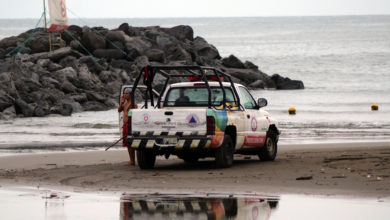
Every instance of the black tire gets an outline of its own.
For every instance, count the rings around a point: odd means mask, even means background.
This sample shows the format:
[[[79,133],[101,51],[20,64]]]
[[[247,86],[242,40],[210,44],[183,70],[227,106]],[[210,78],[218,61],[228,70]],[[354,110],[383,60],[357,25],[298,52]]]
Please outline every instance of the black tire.
[[[187,163],[197,163],[199,159],[199,157],[191,155],[186,155],[181,158],[182,159]]]
[[[261,161],[271,161],[275,160],[277,153],[277,136],[275,132],[271,131],[270,130],[267,134],[266,139],[264,146],[260,149],[260,151],[258,155]]]
[[[225,211],[225,216],[230,217],[236,217],[237,215],[238,210],[237,203],[237,199],[235,198],[230,198],[226,199],[223,199],[223,203]]]
[[[222,145],[216,150],[215,155],[216,166],[219,168],[227,168],[231,167],[233,163],[234,149],[233,141],[229,135],[225,135],[224,138]]]
[[[154,167],[156,159],[156,156],[153,151],[149,150],[137,150],[137,159],[138,165],[140,169],[151,169]]]

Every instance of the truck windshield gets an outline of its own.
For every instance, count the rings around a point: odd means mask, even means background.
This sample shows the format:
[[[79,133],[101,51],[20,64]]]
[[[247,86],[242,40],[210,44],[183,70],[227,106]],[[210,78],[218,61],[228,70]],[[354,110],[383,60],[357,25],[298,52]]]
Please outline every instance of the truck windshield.
[[[169,90],[163,106],[208,106],[208,89],[205,87],[174,87]],[[222,88],[218,87],[211,87],[211,104],[214,106],[218,106],[223,105],[223,93]],[[226,105],[230,106],[231,105],[236,105],[236,100],[231,89],[232,88],[225,88],[226,98]]]

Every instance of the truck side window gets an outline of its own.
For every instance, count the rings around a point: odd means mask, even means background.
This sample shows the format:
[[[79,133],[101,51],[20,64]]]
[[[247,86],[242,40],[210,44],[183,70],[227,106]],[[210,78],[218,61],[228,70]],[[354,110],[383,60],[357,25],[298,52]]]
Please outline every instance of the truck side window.
[[[245,108],[248,109],[256,109],[257,107],[256,103],[252,96],[247,89],[243,87],[239,87],[239,90],[242,97],[242,101]]]

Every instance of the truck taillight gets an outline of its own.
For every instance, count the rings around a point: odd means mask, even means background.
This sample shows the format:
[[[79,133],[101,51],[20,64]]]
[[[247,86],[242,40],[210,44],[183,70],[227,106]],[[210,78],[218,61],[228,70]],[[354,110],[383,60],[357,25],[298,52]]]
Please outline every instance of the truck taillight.
[[[207,135],[215,135],[215,118],[212,116],[207,116]]]
[[[128,131],[128,135],[131,135],[132,133],[132,126],[131,128],[132,124],[132,117],[130,117],[132,116],[128,117],[127,125]]]

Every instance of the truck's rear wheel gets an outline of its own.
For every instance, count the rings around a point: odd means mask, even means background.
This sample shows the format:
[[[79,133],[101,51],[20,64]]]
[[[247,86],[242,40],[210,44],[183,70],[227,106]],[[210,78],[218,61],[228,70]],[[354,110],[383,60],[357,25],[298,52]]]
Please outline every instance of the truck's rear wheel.
[[[137,150],[137,156],[138,166],[142,169],[151,169],[154,167],[156,159],[156,156],[153,151],[149,150]]]
[[[219,168],[226,168],[231,167],[233,163],[234,149],[233,141],[229,135],[225,135],[224,138],[222,145],[217,149],[215,154],[216,166]]]
[[[271,131],[270,130],[267,134],[265,144],[260,150],[259,155],[258,153],[259,158],[263,161],[274,161],[277,154],[277,141],[276,143],[277,136],[275,132]]]

